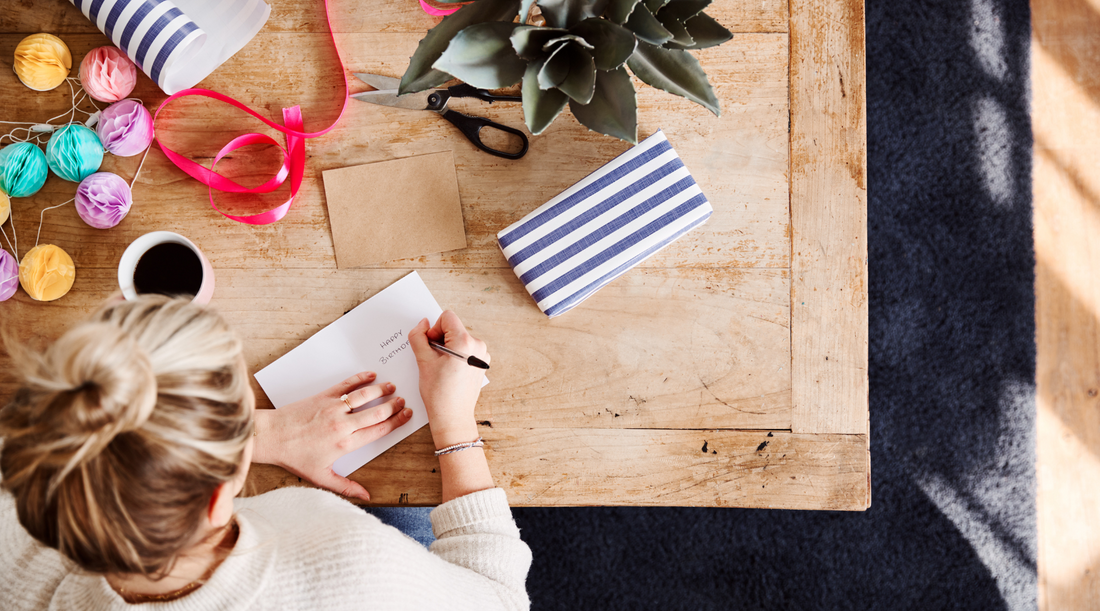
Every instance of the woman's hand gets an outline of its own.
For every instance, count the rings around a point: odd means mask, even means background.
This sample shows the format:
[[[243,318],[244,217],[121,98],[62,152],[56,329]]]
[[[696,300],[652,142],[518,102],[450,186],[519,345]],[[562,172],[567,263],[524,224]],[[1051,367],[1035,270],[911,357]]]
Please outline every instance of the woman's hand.
[[[484,371],[469,365],[463,360],[438,352],[429,345],[429,340],[442,343],[447,347],[463,354],[476,356],[489,364],[490,358],[483,342],[471,336],[453,311],[445,311],[435,325],[430,327],[427,319],[421,321],[408,335],[420,371],[420,392],[426,406],[433,440],[437,449],[477,440],[479,436],[474,414],[476,404],[484,379]],[[469,449],[439,456],[442,485],[442,500],[446,502],[465,495],[495,487],[482,447]]]
[[[432,435],[437,449],[478,439],[478,432],[474,414],[474,408],[484,381],[484,372],[460,360],[431,348],[428,341],[435,341],[463,354],[476,356],[489,363],[490,359],[484,342],[470,335],[457,315],[451,311],[445,311],[431,328],[427,319],[422,320],[408,335],[420,372],[420,392],[427,409]]]
[[[369,493],[359,484],[336,474],[331,467],[337,458],[385,435],[407,422],[411,416],[411,410],[404,408],[404,399],[393,395],[395,388],[391,383],[373,384],[376,374],[364,371],[314,396],[275,410],[256,410],[256,439],[253,462],[278,465],[318,486],[348,497],[369,501]],[[391,398],[377,406],[353,412],[348,408],[358,408],[385,395]],[[347,394],[347,403],[341,398]]]

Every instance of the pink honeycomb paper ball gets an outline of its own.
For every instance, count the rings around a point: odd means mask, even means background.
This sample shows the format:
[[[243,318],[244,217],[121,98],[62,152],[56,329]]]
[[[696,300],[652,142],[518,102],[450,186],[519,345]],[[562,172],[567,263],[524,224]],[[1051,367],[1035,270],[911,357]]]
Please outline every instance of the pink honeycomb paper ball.
[[[134,89],[137,78],[137,72],[135,64],[117,48],[110,46],[102,46],[92,50],[85,56],[80,65],[79,76],[82,85],[86,92],[97,100],[105,102],[116,102],[128,96]]]

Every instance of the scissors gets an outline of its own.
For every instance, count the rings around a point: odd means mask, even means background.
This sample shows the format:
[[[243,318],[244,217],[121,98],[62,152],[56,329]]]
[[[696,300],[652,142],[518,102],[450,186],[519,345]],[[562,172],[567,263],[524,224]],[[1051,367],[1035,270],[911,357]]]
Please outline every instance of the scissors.
[[[472,97],[491,103],[495,101],[506,102],[522,102],[522,96],[498,96],[466,84],[462,84],[446,88],[431,89],[421,92],[398,95],[399,79],[375,74],[355,73],[356,77],[377,90],[354,94],[351,97],[361,101],[397,108],[434,111],[455,125],[478,148],[495,156],[514,160],[523,157],[529,149],[528,139],[522,131],[497,123],[485,118],[467,115],[447,108],[447,104],[450,98]],[[482,142],[480,132],[486,126],[518,137],[522,142],[522,148],[519,152],[513,153],[493,149]]]

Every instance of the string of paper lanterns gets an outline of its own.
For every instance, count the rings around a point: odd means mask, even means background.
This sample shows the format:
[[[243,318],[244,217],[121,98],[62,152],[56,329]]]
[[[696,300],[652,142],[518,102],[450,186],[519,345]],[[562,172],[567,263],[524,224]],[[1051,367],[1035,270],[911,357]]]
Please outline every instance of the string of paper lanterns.
[[[99,47],[89,52],[80,64],[79,74],[82,90],[94,99],[111,104],[107,108],[90,115],[83,124],[74,120],[79,96],[74,90],[70,121],[61,126],[25,123],[3,136],[16,142],[0,149],[0,227],[11,218],[10,197],[29,197],[41,190],[50,171],[65,180],[78,183],[74,199],[78,215],[89,226],[99,229],[113,228],[127,215],[132,205],[131,183],[112,173],[99,171],[105,152],[127,158],[148,150],[153,138],[153,118],[139,100],[126,99],[136,84],[136,65],[115,47]],[[50,301],[61,297],[70,290],[75,280],[75,263],[61,247],[50,244],[37,245],[16,265],[17,242],[11,253],[0,247],[0,302],[10,298],[19,284],[35,300]],[[51,34],[36,34],[27,37],[16,47],[14,69],[22,83],[37,91],[51,90],[66,82],[72,66],[72,56],[64,42]],[[49,138],[45,151],[37,144],[44,136]],[[19,131],[27,135],[21,139],[15,136]]]

